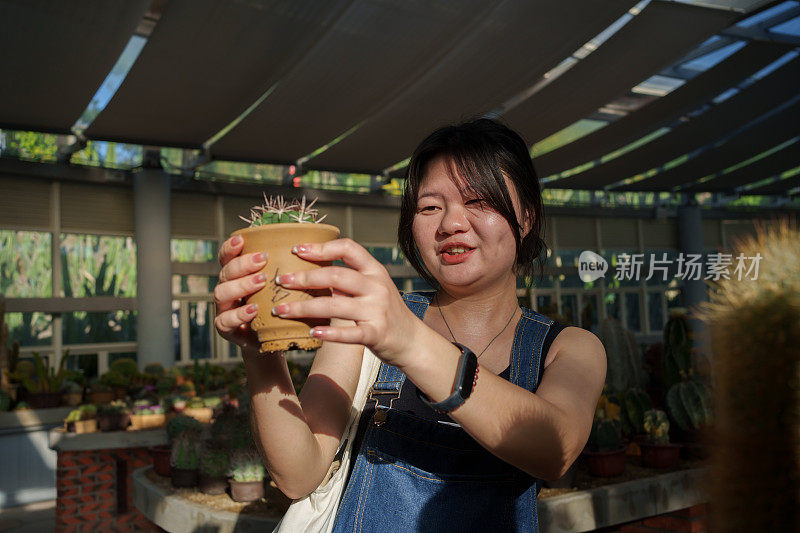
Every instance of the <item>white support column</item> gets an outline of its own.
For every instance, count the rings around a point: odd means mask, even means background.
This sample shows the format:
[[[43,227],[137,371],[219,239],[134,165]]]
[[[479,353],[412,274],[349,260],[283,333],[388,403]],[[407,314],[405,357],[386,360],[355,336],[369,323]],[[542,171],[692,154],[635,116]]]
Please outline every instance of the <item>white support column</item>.
[[[701,210],[691,196],[692,200],[687,205],[683,205],[678,208],[677,215],[680,251],[685,254],[704,254]],[[694,334],[696,346],[711,356],[707,329],[702,321],[692,318],[693,312],[699,303],[707,300],[706,286],[702,278],[706,275],[703,271],[699,280],[690,279],[684,280],[684,301],[689,317],[689,322]]]
[[[54,180],[51,185],[50,203],[51,253],[52,279],[52,298],[64,297],[62,273],[62,264],[60,250],[61,219],[60,200],[60,182]],[[53,368],[57,368],[60,363],[63,348],[62,344],[63,338],[63,319],[60,313],[54,313],[52,317],[52,343],[53,355],[49,360],[49,365]]]
[[[149,363],[159,363],[166,367],[173,365],[173,335],[171,321],[171,301],[172,297],[171,280],[172,269],[170,253],[171,220],[170,207],[170,176],[158,168],[145,168],[133,174],[135,214],[135,229],[137,256],[137,297],[138,363],[140,368]]]

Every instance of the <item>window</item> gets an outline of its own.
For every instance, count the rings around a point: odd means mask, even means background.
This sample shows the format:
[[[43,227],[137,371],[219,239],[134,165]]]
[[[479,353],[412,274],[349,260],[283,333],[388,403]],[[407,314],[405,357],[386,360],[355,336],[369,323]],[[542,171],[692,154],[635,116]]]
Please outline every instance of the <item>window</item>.
[[[133,237],[123,237],[77,234],[62,234],[60,249],[67,274],[63,280],[64,295],[68,297],[113,296],[136,297],[136,246]]]
[[[0,293],[8,298],[43,297],[52,297],[52,273],[51,234],[43,232],[0,230]]]
[[[182,239],[171,239],[171,260],[174,262],[213,262],[217,260],[217,250],[216,241],[208,240]]]

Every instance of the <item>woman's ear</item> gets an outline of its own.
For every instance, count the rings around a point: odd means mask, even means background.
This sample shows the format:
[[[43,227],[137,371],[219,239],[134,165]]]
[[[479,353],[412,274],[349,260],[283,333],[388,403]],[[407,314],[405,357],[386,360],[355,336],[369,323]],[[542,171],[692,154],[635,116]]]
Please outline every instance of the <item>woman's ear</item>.
[[[529,232],[533,227],[533,218],[534,216],[532,212],[528,211],[525,214],[524,219],[522,225],[521,237],[524,238]]]

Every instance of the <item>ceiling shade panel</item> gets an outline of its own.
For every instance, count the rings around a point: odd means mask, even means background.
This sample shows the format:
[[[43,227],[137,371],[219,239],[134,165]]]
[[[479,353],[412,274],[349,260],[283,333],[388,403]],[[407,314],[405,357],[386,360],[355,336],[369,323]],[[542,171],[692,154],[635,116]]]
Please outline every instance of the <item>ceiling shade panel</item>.
[[[0,127],[13,129],[60,133],[67,133],[82,114],[112,68],[136,29],[149,4],[150,0],[101,0],[67,1],[37,0],[11,1],[0,1],[0,71],[5,76],[0,88]]]
[[[212,0],[170,0],[136,62],[110,103],[85,132],[88,137],[149,145],[184,147],[198,147],[222,130],[262,96],[312,48],[348,6],[351,0],[255,0],[244,2],[223,2]]]
[[[660,173],[651,178],[612,189],[616,191],[628,190],[645,191],[662,191],[693,182],[752,158],[800,134],[800,102],[795,104],[744,130],[722,144],[710,149],[687,162]],[[692,187],[692,191],[732,191],[734,187],[744,184],[731,179],[729,175],[723,175]],[[763,175],[760,179],[768,177]]]
[[[550,188],[601,189],[608,185],[660,166],[687,154],[715,139],[720,139],[754,120],[797,95],[797,88],[800,84],[800,58],[795,58],[730,98],[676,127],[668,133],[632,151],[576,175],[547,183]]]
[[[380,110],[361,123],[343,124],[340,134],[355,126],[355,130],[309,161],[308,167],[334,170],[379,172],[408,157],[419,142],[437,126],[473,116],[487,113],[534,84],[547,72],[612,23],[634,5],[634,1],[610,0],[588,2],[581,0],[507,0],[500,2],[454,47],[441,56],[425,73],[418,76],[398,95]]]
[[[616,98],[627,94],[630,89],[666,67],[691,49],[730,24],[736,16],[729,11],[711,10],[683,4],[658,2],[651,2],[647,7],[593,52],[544,88],[502,116],[510,126],[520,132],[529,144],[533,144],[593,113]]]
[[[794,176],[775,182],[763,185],[759,187],[748,190],[746,194],[767,195],[778,195],[787,194],[789,190],[800,187],[800,175],[794,175]]]
[[[535,166],[540,176],[544,177],[556,174],[577,166],[597,159],[641,138],[651,131],[669,125],[682,115],[712,99],[729,88],[741,82],[788,51],[788,47],[752,42],[733,55],[679,87],[667,95],[652,101],[641,108],[617,120],[602,128],[550,152],[535,158]]]
[[[211,147],[212,154],[221,159],[241,160],[294,161],[311,153],[390,103],[398,95],[458,44],[486,15],[496,3],[490,0],[422,0],[385,2],[358,0],[353,2],[336,23],[281,80],[265,100],[239,124]]]

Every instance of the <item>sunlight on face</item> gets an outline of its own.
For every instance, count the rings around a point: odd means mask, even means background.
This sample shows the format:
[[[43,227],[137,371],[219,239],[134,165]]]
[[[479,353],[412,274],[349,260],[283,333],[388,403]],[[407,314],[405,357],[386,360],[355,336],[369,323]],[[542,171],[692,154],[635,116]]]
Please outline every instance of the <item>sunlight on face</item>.
[[[427,165],[418,193],[418,204],[412,227],[414,238],[425,266],[444,288],[476,288],[516,280],[512,269],[516,258],[516,246],[513,232],[507,220],[468,188],[462,178],[455,179],[451,177],[456,175],[455,165],[449,173],[447,163],[453,164],[449,158],[440,155]],[[506,183],[518,218],[521,210],[517,192],[511,181],[506,177]],[[457,241],[469,250],[463,254],[445,253],[445,247]]]

